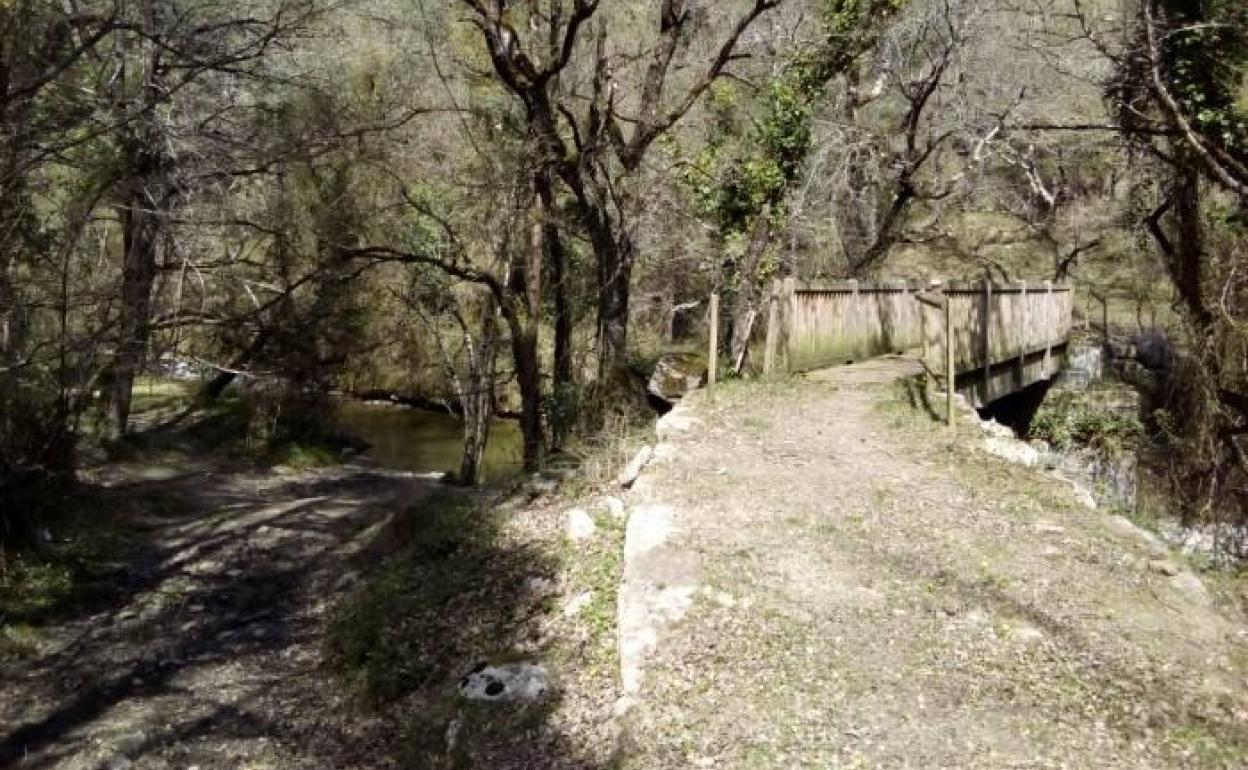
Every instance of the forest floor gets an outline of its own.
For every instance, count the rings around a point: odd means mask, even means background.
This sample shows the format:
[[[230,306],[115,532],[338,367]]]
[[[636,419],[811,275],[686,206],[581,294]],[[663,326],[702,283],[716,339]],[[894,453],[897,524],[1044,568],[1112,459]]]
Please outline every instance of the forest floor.
[[[613,623],[615,579],[623,529],[605,520],[591,541],[573,550],[563,537],[564,498],[552,495],[470,493],[412,474],[352,462],[316,468],[266,467],[185,446],[91,469],[35,560],[16,568],[25,577],[0,596],[0,767],[76,770],[261,770],[366,768],[591,767],[610,749],[610,709],[616,697]],[[527,657],[555,671],[562,693],[540,706],[493,704],[478,709],[458,698],[458,680],[483,662]],[[566,611],[568,598],[581,595],[576,614]]]
[[[655,537],[635,548],[623,595],[650,589],[661,629],[629,719],[626,768],[1179,768],[1248,766],[1248,629],[1240,606],[1242,585],[1214,578],[1202,582],[1183,563],[1123,518],[1085,508],[1066,484],[1040,472],[1011,465],[979,451],[980,429],[968,421],[954,433],[937,424],[917,393],[897,384],[907,362],[895,358],[835,369],[776,385],[732,384],[697,396],[690,411],[698,424],[672,438],[634,495],[666,512],[667,542]]]

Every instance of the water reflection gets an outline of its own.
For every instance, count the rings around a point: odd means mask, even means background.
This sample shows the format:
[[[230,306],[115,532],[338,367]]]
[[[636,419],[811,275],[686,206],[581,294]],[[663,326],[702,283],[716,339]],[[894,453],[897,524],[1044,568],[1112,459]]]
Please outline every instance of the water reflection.
[[[458,470],[462,455],[463,429],[461,421],[452,415],[392,405],[352,401],[343,401],[338,406],[336,421],[339,427],[349,434],[365,441],[370,445],[367,455],[377,464],[391,469],[420,472]],[[515,422],[498,420],[493,423],[483,464],[485,480],[497,480],[517,474],[522,469],[521,440],[519,428]]]

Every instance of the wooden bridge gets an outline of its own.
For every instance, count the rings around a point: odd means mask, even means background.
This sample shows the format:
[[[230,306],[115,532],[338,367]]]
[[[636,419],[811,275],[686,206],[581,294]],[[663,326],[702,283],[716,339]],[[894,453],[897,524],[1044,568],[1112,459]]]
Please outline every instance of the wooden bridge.
[[[773,284],[764,357],[764,370],[798,372],[891,353],[917,352],[927,373],[947,380],[951,373],[956,387],[976,406],[981,406],[1058,373],[1072,323],[1072,292],[1070,286],[1041,283],[918,284],[899,281],[802,284],[790,279]]]

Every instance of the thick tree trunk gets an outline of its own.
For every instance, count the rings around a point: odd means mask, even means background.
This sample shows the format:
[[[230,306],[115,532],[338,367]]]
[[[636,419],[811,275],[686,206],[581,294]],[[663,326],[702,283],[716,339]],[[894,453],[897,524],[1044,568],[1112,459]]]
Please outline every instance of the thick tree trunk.
[[[770,241],[771,229],[771,204],[764,204],[754,224],[754,232],[739,269],[736,302],[733,315],[731,344],[730,349],[732,371],[739,376],[746,365],[754,323],[759,311],[760,281],[758,273],[762,260]]]
[[[541,223],[533,223],[530,246],[525,252],[525,263],[523,271],[523,313],[513,304],[504,307],[503,311],[511,333],[514,369],[521,396],[521,412],[520,421],[522,434],[524,467],[527,472],[539,471],[543,465],[546,445],[542,421],[543,399],[539,350],[539,329],[541,306],[541,279],[543,248]],[[518,284],[513,277],[513,287]]]
[[[147,190],[141,182],[136,182],[127,196],[120,213],[123,231],[123,262],[120,313],[115,357],[106,381],[105,401],[109,426],[114,437],[122,437],[128,430],[134,380],[143,368],[150,334],[151,295],[157,271],[157,241],[159,229],[158,215],[149,199]]]
[[[1176,233],[1168,261],[1169,269],[1179,295],[1202,334],[1209,334],[1214,321],[1213,316],[1205,299],[1204,275],[1205,253],[1205,236],[1201,205],[1201,168],[1194,152],[1184,149],[1186,145],[1177,147],[1174,190],[1174,213]]]
[[[544,461],[545,440],[541,417],[543,401],[541,387],[540,364],[538,354],[538,339],[535,327],[518,328],[518,324],[512,325],[512,351],[517,382],[521,396],[521,406],[520,425],[522,433],[524,468],[531,473],[540,470]]]
[[[633,252],[633,242],[627,234],[622,234],[618,243],[609,231],[590,234],[596,255],[598,292],[597,305],[598,387],[608,390],[627,385],[628,380],[627,357],[627,338]]]
[[[141,44],[142,68],[139,78],[139,90],[133,99],[124,94],[128,83],[125,75],[126,51],[119,47],[121,74],[116,81],[118,104],[122,112],[132,109],[136,100],[146,107],[140,118],[129,124],[121,138],[126,171],[118,207],[123,236],[123,255],[120,314],[115,356],[105,381],[105,408],[110,430],[116,438],[128,432],[134,380],[144,365],[150,333],[151,295],[157,272],[157,247],[162,213],[171,202],[170,166],[172,161],[165,153],[165,132],[153,107],[164,99],[160,73],[161,48],[156,43],[159,27],[158,0],[144,0],[139,5],[140,23],[146,38]]]
[[[573,326],[572,310],[567,282],[567,256],[554,216],[555,202],[551,178],[546,173],[539,173],[536,178],[536,186],[541,206],[543,251],[554,301],[554,352],[552,390],[554,405],[551,422],[551,448],[556,451],[562,448],[567,436],[572,418],[576,411],[576,386],[574,378],[573,344],[572,340]]]

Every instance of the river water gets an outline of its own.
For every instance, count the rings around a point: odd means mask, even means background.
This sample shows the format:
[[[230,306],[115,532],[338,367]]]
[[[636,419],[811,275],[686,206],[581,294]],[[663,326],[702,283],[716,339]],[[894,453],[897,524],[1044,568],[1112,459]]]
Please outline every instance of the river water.
[[[370,444],[366,456],[385,468],[415,472],[458,471],[462,459],[463,423],[453,415],[388,404],[353,401],[339,402],[335,421],[339,429]],[[518,424],[513,421],[496,420],[492,425],[484,461],[485,481],[496,481],[518,474],[522,468],[522,445]]]

